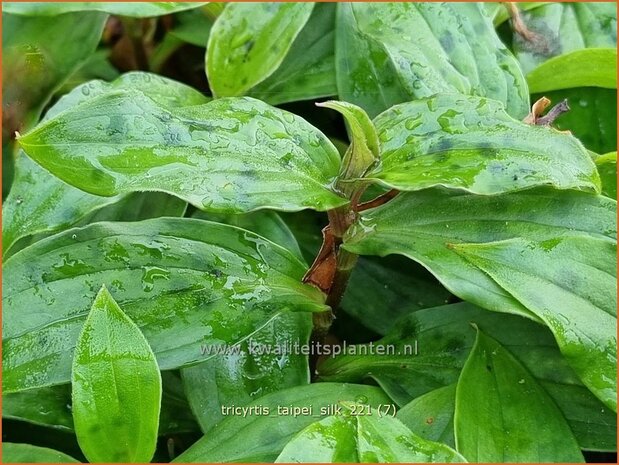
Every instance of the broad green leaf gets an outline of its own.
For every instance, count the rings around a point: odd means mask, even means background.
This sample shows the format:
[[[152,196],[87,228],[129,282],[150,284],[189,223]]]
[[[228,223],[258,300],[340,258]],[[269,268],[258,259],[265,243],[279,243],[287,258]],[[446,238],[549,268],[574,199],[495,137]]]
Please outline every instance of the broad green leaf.
[[[99,11],[117,15],[142,18],[143,17],[151,17],[171,14],[180,11],[199,7],[205,4],[205,2],[4,2],[3,9],[6,12],[20,15],[33,16],[53,16],[60,15],[64,13],[86,11]]]
[[[379,157],[379,143],[375,127],[365,111],[361,108],[357,106],[346,102],[332,101],[322,102],[316,105],[332,109],[342,114],[346,122],[349,133],[350,145],[344,156],[341,177],[345,180],[364,176],[367,171],[376,163]]]
[[[617,48],[588,48],[570,52],[550,59],[537,67],[527,75],[530,91],[536,93],[579,87],[599,87],[617,89]]]
[[[530,240],[519,238],[482,244],[458,244],[453,246],[454,250],[480,269],[542,320],[552,331],[563,354],[588,388],[609,407],[616,411],[617,388],[617,329],[616,244],[607,240],[586,236],[574,237],[558,237],[541,240]]]
[[[600,187],[599,176],[586,150],[577,139],[552,128],[527,124],[509,117],[499,102],[478,97],[470,97],[453,94],[445,94],[428,99],[397,105],[374,119],[381,144],[381,163],[365,176],[400,190],[418,190],[438,185],[462,189],[479,194],[494,194],[547,184],[560,189],[576,188],[597,191]]]
[[[303,261],[303,256],[300,250],[299,244],[291,230],[278,213],[267,210],[262,210],[254,212],[238,215],[230,214],[230,215],[210,213],[200,211],[196,211],[192,216],[198,218],[227,224],[251,231],[283,247],[294,254]]]
[[[316,3],[309,19],[293,43],[289,51],[279,67],[267,78],[255,86],[249,91],[249,95],[275,105],[295,101],[314,99],[337,95],[337,89],[335,75],[335,19],[336,3]]]
[[[344,311],[359,321],[366,327],[382,335],[386,335],[393,327],[399,317],[420,309],[438,306],[447,303],[452,295],[442,286],[421,266],[410,262],[405,257],[391,256],[386,258],[360,257],[352,272],[341,306]]]
[[[2,445],[2,463],[79,463],[77,460],[61,452],[48,448],[36,446],[29,444],[21,444],[4,442]]]
[[[416,398],[402,408],[398,411],[396,417],[416,434],[424,438],[446,444],[451,447],[455,447],[453,416],[454,416],[456,384],[452,384],[447,386],[436,389]]]
[[[6,253],[17,240],[26,236],[46,232],[56,232],[70,227],[92,212],[105,206],[119,202],[121,197],[102,197],[89,194],[64,183],[20,152],[16,164],[16,176],[12,190],[3,206],[3,252]],[[61,98],[46,114],[43,121],[53,118],[65,110],[70,109],[97,96],[116,89],[138,89],[162,104],[177,107],[194,105],[206,102],[207,98],[194,89],[175,81],[148,73],[133,72],[124,74],[113,82],[93,81],[83,84]],[[162,195],[137,194],[123,202],[135,201],[138,196],[144,201],[161,200]],[[170,206],[178,208],[182,205],[182,201],[169,202]],[[109,219],[122,219],[116,215]],[[170,209],[164,212],[170,215]],[[110,208],[118,209],[121,205]]]
[[[526,368],[501,344],[478,330],[476,342],[463,369],[457,385],[454,423],[457,448],[470,462],[529,462],[533,463],[556,462],[585,462],[572,432],[557,406]]]
[[[587,87],[581,88],[568,89],[533,95],[533,101],[545,95],[555,103],[567,99],[570,107],[569,111],[559,116],[553,125],[560,130],[569,131],[584,144],[587,149],[597,153],[604,153],[616,150],[617,146],[617,90]]]
[[[480,3],[458,3],[398,2],[392,3],[339,3],[338,10],[336,41],[336,65],[339,99],[359,105],[373,117],[395,104],[426,97],[439,93],[457,93],[482,96],[498,100],[505,104],[508,113],[516,118],[523,118],[529,110],[527,85],[515,59],[498,38],[491,22]]]
[[[379,384],[392,399],[406,411],[408,403],[418,400],[413,410],[432,409],[434,395],[428,395],[440,388],[456,383],[461,369],[474,342],[475,335],[470,326],[472,322],[498,340],[523,363],[558,405],[576,435],[582,448],[594,450],[614,450],[616,431],[616,419],[612,411],[604,406],[581,382],[560,352],[550,331],[543,326],[519,317],[486,312],[465,302],[431,309],[420,310],[400,319],[390,334],[373,345],[385,347],[383,355],[362,346],[349,347],[349,353],[326,360],[318,368],[320,380],[358,382],[369,378]],[[417,433],[432,440],[439,440],[433,436],[425,436],[420,429],[407,421],[405,412],[403,421]],[[447,403],[441,404],[441,418],[438,427],[445,422]],[[430,414],[417,421],[426,421]],[[430,429],[433,424],[422,425]]]
[[[556,56],[562,55],[585,48],[616,48],[617,34],[617,20],[616,7],[613,3],[595,2],[581,2],[567,3],[558,2],[547,4],[522,13],[522,19],[526,27],[536,36],[531,40],[527,39],[514,32],[513,48],[525,74],[529,74],[546,61]],[[554,77],[560,80],[564,78],[563,71]],[[585,68],[580,72],[586,72]]]
[[[316,383],[271,393],[247,405],[247,409],[253,408],[253,413],[230,415],[173,461],[178,463],[207,462],[265,462],[274,461],[290,439],[301,430],[317,420],[331,415],[335,406],[341,401],[360,402],[376,407],[390,402],[387,396],[377,387],[350,384],[330,383]]]
[[[312,330],[312,321],[310,315],[305,313],[286,313],[277,316],[245,342],[235,347],[236,350],[225,353],[218,353],[210,359],[200,364],[181,370],[186,393],[195,416],[205,433],[223,419],[222,407],[233,406],[243,407],[252,401],[272,392],[309,383],[309,372],[308,357],[298,353],[290,353],[290,347],[307,344]]]
[[[461,463],[466,461],[462,456],[446,445],[426,440],[416,435],[397,419],[379,414],[379,410],[369,408],[366,404],[342,403],[343,414],[328,417],[307,427],[295,436],[286,446],[275,463],[433,463]]]
[[[324,210],[345,204],[347,200],[332,191],[331,184],[338,172],[340,160],[336,149],[321,132],[299,117],[250,98],[229,98],[183,108],[161,104],[139,91],[117,90],[101,95],[59,114],[19,139],[20,145],[29,156],[66,182],[90,193],[107,196],[136,191],[161,191],[171,193],[202,209],[230,213],[240,213],[266,207],[285,210],[299,210],[305,208]]]
[[[76,343],[71,375],[72,395],[72,410],[77,438],[83,452],[90,462],[149,462],[155,453],[162,394],[161,377],[155,356],[139,327],[122,311],[104,285],[96,297]]]
[[[58,385],[12,393],[4,394],[3,399],[2,414],[3,418],[17,420],[69,432],[74,432],[74,425],[72,411],[71,384],[66,384]],[[162,387],[163,391],[159,421],[159,436],[188,432],[196,432],[200,429],[193,416],[184,394],[182,383],[178,374],[171,371],[166,371],[162,374]]]
[[[616,201],[607,198],[574,191],[559,191],[543,188],[493,196],[480,196],[434,189],[401,194],[383,206],[363,213],[361,220],[349,230],[344,240],[344,247],[353,253],[385,256],[394,253],[404,255],[420,263],[431,271],[448,290],[459,297],[487,309],[518,314],[540,321],[535,315],[492,279],[453,250],[446,244],[491,242],[513,238],[520,238],[541,241],[559,236],[597,237],[612,241],[616,240]]]
[[[602,193],[607,196],[612,198],[617,199],[617,152],[611,152],[595,158],[595,162],[602,181]]]
[[[270,76],[281,64],[296,38],[312,13],[313,3],[306,2],[296,3],[282,3],[266,2],[264,3],[230,3],[216,20],[210,35],[207,48],[206,65],[210,88],[215,96],[222,97],[243,95],[250,89]]]
[[[125,312],[142,330],[157,357],[161,369],[166,370],[205,361],[201,345],[233,345],[247,338],[277,315],[289,311],[321,311],[325,309],[323,294],[313,287],[300,283],[307,267],[289,252],[256,234],[230,226],[193,219],[163,218],[129,223],[99,223],[71,230],[43,240],[15,254],[5,261],[3,272],[3,387],[5,393],[68,382],[74,343],[100,283],[106,283]]]
[[[5,121],[3,127],[11,137],[16,130],[22,131],[37,121],[41,112],[51,98],[56,89],[87,61],[99,42],[108,15],[101,13],[74,13],[53,17],[39,17],[33,18],[7,14],[7,4],[4,4],[2,18],[3,53],[2,62],[3,91],[2,96]],[[28,3],[17,3],[12,6],[19,8]]]

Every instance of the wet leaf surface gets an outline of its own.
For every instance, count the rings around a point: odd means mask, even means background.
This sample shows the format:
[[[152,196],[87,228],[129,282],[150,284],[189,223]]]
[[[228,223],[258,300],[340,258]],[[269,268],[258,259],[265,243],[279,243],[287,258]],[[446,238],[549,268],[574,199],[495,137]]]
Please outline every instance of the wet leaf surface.
[[[398,190],[418,190],[439,185],[451,188],[458,188],[479,194],[496,194],[547,184],[560,189],[572,188],[598,191],[600,183],[598,174],[583,145],[575,138],[547,127],[534,126],[515,120],[507,115],[499,103],[488,99],[450,94],[398,105],[383,113],[374,120],[381,145],[381,163],[366,176]]]
[[[345,204],[346,200],[332,190],[331,185],[339,170],[339,153],[322,133],[301,118],[251,98],[218,99],[203,105],[180,108],[163,104],[138,91],[117,90],[108,92],[62,113],[42,124],[18,141],[27,154],[66,182],[90,193],[107,196],[136,191],[162,191],[176,195],[201,209],[230,213],[247,212],[261,207],[293,211],[308,208],[323,210]]]
[[[119,304],[145,335],[164,370],[202,361],[201,345],[234,344],[245,339],[277,315],[290,310],[305,311],[322,311],[324,296],[317,290],[300,282],[306,268],[291,253],[261,237],[239,228],[198,220],[165,218],[129,223],[101,223],[68,231],[44,240],[13,255],[4,265],[3,387],[5,392],[65,383],[69,380],[72,351],[80,328],[100,283],[106,283]]]
[[[90,462],[149,462],[154,455],[157,437],[162,393],[161,375],[154,355],[147,341],[136,324],[124,313],[104,286],[97,295],[76,343],[71,375],[72,397],[72,410],[76,435],[81,449]]]
[[[4,442],[2,446],[2,463],[78,463],[78,461],[63,453],[52,449],[26,444],[20,444]]]
[[[10,13],[29,16],[56,16],[64,13],[86,11],[99,11],[117,15],[135,17],[139,18],[166,15],[180,11],[199,7],[205,4],[205,2],[22,2],[7,2],[4,6],[3,10]]]
[[[399,3],[342,3],[338,5],[336,40],[336,69],[339,98],[362,107],[373,117],[395,104],[426,97],[439,93],[455,93],[483,96],[498,100],[506,105],[508,113],[516,118],[523,118],[528,113],[528,96],[527,85],[515,59],[500,41],[481,3],[453,3],[403,2]]]

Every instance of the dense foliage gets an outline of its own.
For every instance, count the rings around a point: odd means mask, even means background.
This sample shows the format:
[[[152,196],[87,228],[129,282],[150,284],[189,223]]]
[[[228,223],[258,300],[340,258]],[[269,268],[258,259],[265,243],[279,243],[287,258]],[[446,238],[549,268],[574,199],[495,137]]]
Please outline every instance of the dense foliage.
[[[617,391],[616,260],[616,5],[612,3],[268,3],[130,2],[14,3],[3,3],[3,337],[2,366],[3,462],[574,462],[615,460]]]

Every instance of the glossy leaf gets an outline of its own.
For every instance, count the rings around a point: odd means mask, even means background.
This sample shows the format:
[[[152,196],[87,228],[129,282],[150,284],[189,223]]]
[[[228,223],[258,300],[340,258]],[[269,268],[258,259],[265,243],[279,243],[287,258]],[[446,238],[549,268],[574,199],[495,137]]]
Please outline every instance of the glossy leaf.
[[[454,423],[457,448],[470,462],[531,462],[535,463],[554,462],[584,462],[580,449],[567,423],[552,400],[525,367],[505,348],[495,340],[479,331],[476,342],[464,367],[457,386]]]
[[[71,379],[73,404],[72,409],[77,439],[83,452],[90,462],[149,462],[155,451],[162,393],[161,377],[155,356],[139,328],[120,308],[106,288],[102,287],[95,300],[76,343]]]
[[[617,152],[611,152],[595,158],[595,162],[602,181],[602,193],[607,196],[612,198],[617,199]]]
[[[297,353],[288,353],[291,347],[308,343],[312,328],[311,317],[305,313],[286,313],[277,316],[260,329],[247,341],[239,345],[235,353],[218,354],[203,363],[181,370],[186,393],[195,416],[205,433],[223,419],[222,407],[232,406],[243,407],[252,401],[272,392],[309,383],[309,373],[308,356]]]
[[[247,415],[230,415],[186,451],[173,461],[178,463],[207,462],[263,462],[274,461],[285,446],[298,432],[318,419],[328,416],[333,410],[333,406],[342,401],[361,402],[374,406],[389,403],[388,398],[378,387],[335,383],[317,383],[271,393],[247,405],[246,408],[254,408],[254,413]],[[278,412],[278,407],[287,408],[307,409],[303,415],[299,409],[295,416],[291,410]]]
[[[117,15],[135,17],[151,17],[170,14],[184,10],[199,7],[205,4],[205,2],[6,2],[3,6],[3,10],[10,13],[29,16],[55,16],[70,12],[89,11],[99,11]]]
[[[28,444],[20,444],[7,442],[3,442],[2,447],[2,463],[79,463],[77,460],[61,452],[51,449]]]
[[[17,420],[69,432],[74,432],[74,425],[72,413],[71,384],[66,384],[58,385],[12,393],[3,394],[3,418]],[[181,380],[177,373],[165,370],[162,374],[162,395],[161,410],[159,420],[159,436],[188,432],[194,432],[199,431],[199,427],[195,420],[185,397]]]
[[[308,100],[337,95],[337,90],[335,76],[335,17],[336,3],[316,3],[309,19],[293,43],[289,51],[279,67],[272,74],[249,91],[249,95],[274,105],[301,100]]]
[[[251,88],[264,80],[274,72],[282,62],[297,36],[311,15],[313,3],[304,2],[296,3],[282,3],[267,2],[263,3],[230,3],[217,19],[211,31],[207,48],[206,66],[209,84],[214,95],[222,97],[243,95]]]
[[[420,263],[431,271],[448,290],[459,297],[487,309],[520,314],[540,321],[537,317],[487,275],[450,248],[446,244],[491,242],[513,238],[520,238],[541,241],[563,235],[603,238],[613,242],[616,238],[616,202],[608,198],[572,191],[560,192],[548,189],[537,189],[495,196],[477,196],[434,189],[411,193],[403,193],[381,207],[365,212],[359,223],[351,228],[345,238],[344,248],[355,253],[385,256],[394,253],[404,255]]]
[[[561,55],[552,58],[540,65],[527,75],[527,79],[531,92],[538,93],[577,87],[599,87],[617,89],[617,52],[616,48],[589,48],[587,49],[577,50]]]
[[[392,256],[383,258],[367,257],[360,257],[352,272],[341,306],[344,311],[359,321],[366,327],[381,335],[386,335],[395,325],[399,317],[420,309],[433,307],[442,305],[448,302],[453,296],[433,278],[431,274],[421,266],[410,262],[405,257]]]
[[[416,432],[429,439],[438,440],[436,436],[425,436],[422,427],[431,429],[434,424],[418,425],[431,415],[426,415],[416,420],[418,426],[406,419],[407,404],[413,401],[419,402],[419,406],[411,407],[413,411],[434,409],[432,391],[457,383],[460,371],[474,342],[474,333],[469,325],[473,323],[498,340],[523,363],[558,405],[576,435],[581,447],[593,450],[613,450],[616,433],[616,420],[612,411],[604,406],[582,383],[559,351],[551,332],[546,328],[522,318],[484,311],[465,302],[431,309],[420,310],[400,319],[388,336],[374,343],[392,351],[383,354],[363,352],[361,348],[325,361],[318,368],[320,380],[358,382],[369,378],[377,382],[396,403],[402,407],[403,421]],[[439,429],[445,422],[446,411],[441,412],[436,425]],[[449,405],[447,401],[440,406],[442,410]]]
[[[413,432],[418,435],[427,439],[443,443],[455,448],[453,417],[454,416],[456,384],[452,384],[447,386],[436,389],[416,398],[399,410],[396,417]]]
[[[533,40],[529,40],[514,32],[513,47],[514,51],[526,75],[530,73],[543,63],[555,56],[563,55],[578,50],[586,48],[616,48],[617,34],[617,21],[616,8],[612,3],[596,2],[586,2],[564,3],[556,2],[544,5],[522,13],[522,19],[527,28],[534,34]],[[562,74],[555,76],[560,81],[566,75]],[[581,74],[587,69],[580,69]]]
[[[396,104],[441,93],[458,93],[483,96],[498,100],[505,104],[508,113],[516,118],[523,118],[528,112],[528,92],[526,83],[515,59],[500,41],[490,20],[479,3],[459,3],[398,2],[392,3],[342,3],[338,5],[336,44],[336,67],[339,98],[363,107],[372,117]]]
[[[542,320],[552,330],[563,354],[588,388],[609,407],[616,411],[617,320],[616,255],[616,242],[592,237],[559,237],[542,240],[528,240],[520,238],[483,244],[458,244],[453,246],[457,253],[485,272],[492,279]]]
[[[599,153],[604,153],[616,150],[617,146],[617,91],[608,89],[588,87],[562,90],[533,95],[533,100],[545,96],[557,104],[566,98],[571,109],[558,117],[554,124],[557,129],[569,131],[584,144],[587,149]]]
[[[343,403],[342,407],[345,412],[341,415],[328,417],[307,427],[295,436],[286,446],[275,463],[426,463],[456,463],[467,462],[464,458],[446,445],[426,440],[416,435],[398,420],[388,416],[379,416],[379,410],[371,409],[368,413],[364,404],[351,404]],[[363,409],[361,414],[357,414],[359,408]]]
[[[599,176],[586,150],[578,140],[551,128],[531,125],[515,120],[506,114],[500,103],[483,98],[448,94],[398,105],[383,113],[374,120],[381,144],[381,163],[365,177],[400,190],[419,190],[438,185],[462,189],[479,194],[494,194],[548,184],[560,189],[574,188],[598,191],[600,186]]]
[[[145,335],[157,357],[161,369],[165,370],[203,361],[201,345],[235,344],[250,336],[272,318],[286,310],[324,311],[324,296],[316,289],[300,282],[307,268],[289,252],[265,239],[248,231],[225,225],[192,219],[162,218],[130,223],[100,223],[68,231],[39,242],[15,254],[3,263],[3,385],[4,393],[68,382],[74,342],[101,282],[107,283],[119,304]]]
[[[112,91],[81,104],[56,116],[19,139],[20,145],[29,156],[66,182],[90,193],[107,196],[136,191],[161,191],[171,193],[202,209],[232,213],[244,212],[267,207],[285,210],[299,210],[305,208],[323,210],[347,203],[329,187],[339,170],[339,154],[325,136],[301,118],[250,98],[219,99],[205,104],[182,108],[162,104],[137,91]]]
[[[20,152],[16,164],[16,176],[12,190],[3,206],[3,252],[8,251],[17,240],[28,235],[55,232],[68,228],[92,212],[105,206],[119,202],[121,197],[102,197],[89,194],[64,183]],[[123,75],[113,82],[91,81],[80,86],[61,98],[46,114],[43,122],[55,117],[60,113],[107,92],[118,89],[138,89],[162,104],[177,107],[200,104],[206,102],[207,98],[194,89],[175,81],[148,73],[132,72]],[[143,200],[154,197],[158,201],[162,195],[139,194]],[[122,219],[117,214],[109,219]],[[183,204],[179,200],[176,205]]]

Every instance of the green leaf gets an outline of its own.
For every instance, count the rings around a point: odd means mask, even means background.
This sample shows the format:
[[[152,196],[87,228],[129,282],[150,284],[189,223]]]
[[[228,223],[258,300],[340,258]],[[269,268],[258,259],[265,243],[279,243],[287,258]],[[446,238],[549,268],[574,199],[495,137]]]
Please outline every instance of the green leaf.
[[[437,421],[437,429],[444,425],[446,412],[435,415],[422,412],[434,408],[433,391],[456,383],[461,369],[474,342],[474,333],[470,328],[470,323],[474,323],[508,348],[535,377],[560,408],[583,448],[594,450],[614,450],[616,438],[616,419],[612,411],[604,406],[581,382],[560,352],[552,334],[547,328],[522,318],[484,311],[465,302],[436,308],[420,310],[400,319],[390,334],[373,345],[383,347],[384,353],[372,352],[362,346],[349,347],[349,352],[324,361],[318,368],[320,380],[358,382],[368,379],[378,383],[397,404],[402,406],[403,421],[416,433],[433,440],[440,440],[435,436],[426,436],[422,427],[431,429],[435,423],[419,425],[431,416]],[[413,420],[405,412],[410,401],[416,402],[410,407],[413,412],[421,411],[422,417]],[[447,407],[447,402],[440,405],[441,410]]]
[[[55,16],[70,12],[89,11],[99,11],[117,15],[135,17],[141,18],[158,16],[171,14],[180,11],[199,7],[207,3],[205,2],[23,2],[7,2],[2,6],[5,12],[21,15],[32,16]]]
[[[608,198],[574,191],[557,191],[544,188],[493,196],[479,196],[435,189],[401,194],[383,206],[363,213],[361,220],[349,230],[344,240],[344,247],[353,253],[385,256],[394,253],[404,255],[420,263],[431,271],[448,290],[459,297],[487,309],[519,314],[540,321],[535,315],[485,273],[470,263],[446,244],[491,242],[513,238],[519,238],[541,241],[563,235],[570,236],[604,238],[609,241],[616,241],[616,202]]]
[[[480,3],[445,3],[404,2],[400,3],[338,3],[336,43],[336,64],[339,99],[359,105],[373,117],[396,104],[441,93],[456,93],[483,96],[498,100],[505,104],[508,113],[516,118],[523,118],[529,110],[527,85],[515,59],[498,38],[491,22]]]
[[[438,185],[462,189],[479,194],[494,194],[547,184],[560,189],[574,188],[598,191],[600,185],[599,176],[586,150],[577,139],[548,127],[530,125],[513,119],[506,113],[499,102],[483,98],[446,94],[427,99],[398,105],[383,113],[374,120],[381,143],[381,163],[365,177],[401,190],[418,190]]]
[[[317,106],[330,108],[342,114],[346,122],[349,133],[350,145],[344,156],[342,167],[341,178],[345,180],[364,176],[368,169],[374,165],[379,157],[379,143],[375,127],[365,111],[361,108],[357,106],[346,102],[332,101],[318,103]]]
[[[455,405],[456,384],[452,384],[447,386],[436,389],[416,398],[399,410],[396,416],[399,420],[416,434],[424,438],[446,444],[451,447],[455,447],[454,429],[453,420]]]
[[[617,151],[598,156],[595,160],[596,165],[602,181],[602,193],[607,196],[612,198],[617,199]]]
[[[379,410],[369,408],[366,404],[342,403],[343,414],[329,417],[311,424],[295,436],[286,446],[275,463],[342,463],[456,463],[467,462],[464,458],[446,445],[426,440],[416,435],[398,420],[389,416],[380,416]]]
[[[283,247],[297,256],[300,260],[304,261],[299,245],[293,233],[278,213],[268,210],[261,210],[255,212],[237,215],[232,214],[228,215],[196,211],[191,217],[223,223],[249,230]]]
[[[136,191],[161,191],[171,193],[202,209],[230,213],[239,213],[266,207],[285,210],[299,210],[305,208],[324,210],[345,204],[347,200],[332,191],[331,184],[339,170],[340,159],[336,149],[321,132],[299,117],[250,98],[219,99],[205,104],[182,108],[162,104],[138,91],[110,91],[59,114],[19,139],[20,145],[29,156],[66,182],[90,193],[107,196]]]
[[[567,99],[571,110],[562,114],[555,120],[554,126],[560,130],[568,130],[585,145],[587,149],[597,153],[604,153],[616,150],[617,146],[617,94],[616,90],[605,89],[601,88],[587,87],[561,90],[533,96],[533,101],[545,96],[555,103]]]
[[[6,120],[3,124],[3,134],[13,135],[14,131],[23,131],[37,121],[43,108],[48,104],[55,91],[90,58],[100,40],[107,15],[102,13],[74,13],[53,17],[25,17],[6,13],[12,7],[21,8],[26,7],[29,3],[14,3],[10,6],[4,5],[2,17],[3,67],[3,107]]]
[[[120,196],[112,197],[102,197],[89,194],[64,183],[20,152],[16,164],[16,177],[11,191],[3,206],[3,252],[6,253],[17,240],[29,235],[61,231],[75,224],[90,213],[107,205],[115,204],[122,200]],[[111,83],[100,81],[91,81],[80,86],[61,98],[46,114],[42,121],[48,121],[61,113],[95,97],[117,89],[139,89],[153,99],[165,105],[180,107],[205,103],[208,99],[195,90],[181,83],[149,73],[131,72],[123,75]],[[162,195],[140,194],[124,200],[125,204],[139,197],[145,201],[158,201],[158,206],[162,205]],[[177,201],[168,205],[178,208],[183,202]],[[120,215],[114,215],[109,219],[122,219]],[[121,204],[110,209],[123,208]],[[166,214],[172,213],[169,209]]]
[[[99,223],[71,230],[43,240],[15,254],[5,261],[3,272],[3,387],[4,393],[68,382],[74,342],[101,282],[106,283],[125,312],[142,330],[157,357],[161,369],[166,370],[205,361],[201,345],[233,345],[247,338],[277,315],[289,311],[324,311],[324,295],[314,288],[300,282],[307,268],[289,252],[258,235],[230,226],[193,219],[162,218],[130,223]]]
[[[72,411],[71,384],[66,384],[58,385],[12,393],[3,394],[3,418],[17,420],[73,433],[74,429]],[[171,371],[162,372],[162,386],[163,390],[159,423],[159,436],[189,432],[196,432],[200,429],[193,416],[184,394],[182,383],[178,374]]]
[[[230,415],[173,461],[178,463],[207,462],[273,462],[289,440],[297,433],[318,419],[329,416],[337,404],[342,401],[364,402],[371,407],[389,403],[388,397],[377,387],[350,384],[328,383],[317,383],[271,393],[247,405],[248,409],[253,407],[253,414],[244,414]],[[290,410],[278,410],[286,407]]]
[[[309,19],[293,43],[289,51],[279,67],[267,78],[255,86],[249,91],[249,95],[274,105],[296,101],[314,99],[337,95],[337,90],[335,76],[335,19],[336,3],[316,3]]]
[[[250,89],[270,76],[281,64],[296,38],[312,13],[313,3],[230,3],[215,22],[210,35],[207,48],[206,65],[209,84],[214,95],[222,97],[243,95]]]
[[[553,401],[524,366],[501,344],[478,330],[476,342],[464,367],[457,386],[455,415],[454,420],[457,449],[469,460],[475,462],[531,462],[535,463],[554,462],[584,462],[580,449],[568,425]]]
[[[77,460],[61,452],[48,448],[36,446],[29,444],[21,444],[4,442],[2,446],[2,463],[79,463]]]
[[[616,313],[617,304],[616,291],[616,242],[587,236],[567,237],[558,236],[541,240],[528,240],[520,238],[482,244],[459,244],[452,246],[456,251],[480,269],[542,320],[552,330],[563,354],[588,388],[609,407],[616,411],[617,326]]]
[[[295,345],[307,344],[312,330],[312,323],[310,315],[305,313],[285,313],[274,318],[258,331],[247,341],[236,347],[234,352],[219,354],[204,363],[181,370],[186,393],[195,416],[205,433],[223,419],[222,407],[232,406],[243,407],[252,401],[272,392],[309,383],[309,373],[308,356],[297,353],[290,353],[289,349]]]
[[[617,34],[616,30],[617,24],[616,8],[612,3],[596,2],[586,2],[564,3],[557,2],[544,5],[522,13],[522,19],[527,28],[535,35],[531,41],[514,32],[513,49],[526,75],[531,73],[540,65],[553,57],[562,55],[586,48],[616,48]],[[562,72],[554,77],[559,81],[569,74]],[[587,69],[581,69],[581,73],[587,72]]]
[[[391,256],[386,258],[360,257],[353,270],[341,304],[342,309],[365,326],[379,334],[384,335],[391,330],[399,317],[420,309],[444,305],[452,295],[442,286],[422,266],[411,263],[405,257],[397,256]]]
[[[527,75],[527,80],[529,84],[530,92],[534,93],[579,87],[599,87],[617,89],[617,48],[589,48],[587,49],[577,50],[561,55],[552,58],[540,65]]]
[[[71,377],[73,405],[72,409],[76,433],[80,447],[90,462],[149,462],[154,455],[156,444],[162,393],[161,377],[155,356],[143,334],[135,323],[124,313],[104,286],[97,295],[76,344]]]

